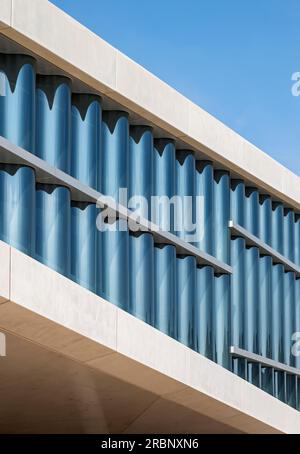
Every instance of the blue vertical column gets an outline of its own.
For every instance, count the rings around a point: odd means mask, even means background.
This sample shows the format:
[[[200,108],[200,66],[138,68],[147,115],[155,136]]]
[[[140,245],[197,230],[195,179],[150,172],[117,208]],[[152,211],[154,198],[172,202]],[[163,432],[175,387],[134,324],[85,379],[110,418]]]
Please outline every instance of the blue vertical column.
[[[0,239],[5,242],[27,254],[33,256],[35,251],[35,173],[33,169],[28,167],[16,165],[4,164],[0,164]]]
[[[237,180],[233,179],[231,182],[231,189],[230,193],[231,197],[231,219],[234,223],[239,225],[243,227],[245,226],[245,185],[243,180]]]
[[[231,369],[231,361],[229,349],[230,345],[230,276],[226,275],[215,276],[215,287],[213,309],[213,357],[215,362],[228,369]]]
[[[244,315],[246,294],[245,291],[245,240],[242,238],[236,238],[231,240],[231,261],[233,272],[231,279],[231,345],[241,348],[244,348]],[[246,378],[245,363],[245,359],[235,358],[233,360],[233,372],[243,378]]]
[[[29,151],[34,152],[35,135],[35,82],[36,78],[35,71],[35,60],[31,57],[23,55],[0,54],[0,76],[2,80],[2,92],[0,98],[0,135],[6,138],[13,143]]]
[[[208,265],[203,267],[197,267],[196,274],[196,293],[195,302],[194,325],[194,347],[197,352],[212,360],[213,358],[212,319],[212,315],[214,300],[214,269]]]
[[[295,216],[295,257],[295,262],[299,267],[300,265],[300,216],[299,214]]]
[[[70,276],[70,215],[71,209],[70,202],[70,192],[67,188],[60,186],[44,184],[38,184],[36,191],[36,258],[43,263],[58,272],[66,276]]]
[[[36,155],[53,166],[65,172],[70,173],[71,155],[71,83],[69,79],[61,76],[43,76],[37,75],[36,106]]]
[[[282,203],[274,202],[272,206],[272,247],[280,253],[283,254],[284,252],[284,209]]]
[[[100,190],[100,169],[101,131],[101,120],[102,114],[100,98],[94,95],[86,94],[73,94],[72,99],[72,118],[71,163],[71,174],[72,176],[93,189]]]
[[[174,210],[172,206],[170,206],[170,200],[175,196],[176,186],[176,173],[175,144],[173,140],[167,139],[158,139],[154,141],[154,196],[161,199],[156,205],[156,208],[152,214],[152,219],[162,230],[174,233]]]
[[[155,292],[154,324],[155,327],[164,333],[175,338],[176,334],[176,319],[175,315],[176,301],[176,250],[175,246],[169,245],[156,245],[154,249]]]
[[[275,264],[272,269],[272,284],[273,288],[272,305],[272,359],[279,362],[284,362],[283,351],[283,334],[282,323],[283,311],[284,289],[283,285],[284,277],[284,266],[280,264]],[[272,205],[272,247],[283,255],[284,239],[284,235],[283,231],[284,227],[284,209],[282,203],[274,202]],[[284,402],[285,399],[285,393],[284,374],[279,371],[275,371],[275,396]]]
[[[294,339],[294,348],[295,360],[294,358],[295,363],[295,367],[300,370],[300,344],[299,346],[300,336],[300,279],[297,279],[295,283],[295,314],[294,312],[295,322],[294,329],[297,334],[297,339]],[[296,407],[299,411],[300,409],[300,378],[299,376],[296,380]],[[298,343],[296,344],[295,344],[297,341]]]
[[[103,231],[99,232],[98,236],[97,257],[97,293],[123,309],[128,310],[129,300],[129,232],[127,226],[126,221],[120,219],[110,224],[105,225]],[[128,189],[129,122],[128,124],[128,113],[119,111],[104,111],[102,118],[102,137],[101,156],[100,160],[101,164],[101,192],[106,195],[111,197],[117,202],[125,202],[119,199],[119,189]]]
[[[97,217],[96,205],[92,203],[76,202],[71,202],[71,278],[77,283],[94,292],[96,291],[96,215]]]
[[[199,213],[199,217],[197,220],[199,232],[199,239],[196,245],[199,249],[206,252],[212,256],[214,253],[214,236],[213,234],[214,226],[214,172],[212,162],[208,161],[196,161],[196,175],[195,188],[197,199],[197,208]]]
[[[129,310],[133,315],[150,324],[153,324],[154,302],[154,242],[152,234],[148,233],[139,233],[135,234],[131,233],[129,238],[130,258],[130,299]]]
[[[226,263],[229,263],[230,257],[230,242],[229,229],[230,207],[230,179],[228,171],[218,171],[220,170],[214,172],[214,249],[216,258]]]
[[[284,213],[284,243],[283,248],[284,256],[290,260],[290,261],[294,262],[295,258],[295,215],[292,209],[286,209]]]
[[[246,292],[245,299],[244,324],[245,350],[250,352],[257,353],[258,349],[258,310],[260,303],[259,280],[259,262],[260,260],[258,248],[254,247],[245,249],[245,288]],[[256,364],[249,363],[247,370],[247,378],[249,382],[258,386],[260,385],[259,366]]]
[[[272,311],[272,295],[273,291],[272,286],[272,258],[269,256],[265,256],[260,258],[259,278],[260,297],[258,312],[258,324],[259,328],[258,333],[258,353],[265,357],[271,358],[272,351],[271,348],[271,325],[270,323]],[[270,196],[264,195],[259,196],[259,208],[260,212],[259,219],[259,236],[262,241],[271,246],[272,242],[272,201]],[[262,367],[261,370],[261,385],[263,389],[271,394],[274,394],[274,370]]]
[[[195,257],[187,256],[177,256],[177,271],[176,275],[177,279],[177,297],[176,310],[177,332],[177,340],[187,346],[187,347],[194,348],[194,333],[193,329],[195,308],[196,290],[196,261]]]
[[[130,126],[129,149],[129,198],[131,199],[132,207],[130,202],[129,208],[147,219],[151,219],[151,197],[153,194],[154,183],[153,185],[153,137],[152,128],[145,126]],[[140,202],[138,198],[141,198]]]
[[[294,357],[292,353],[292,344],[293,346],[292,336],[294,332],[295,314],[295,274],[292,272],[288,272],[284,274],[284,288],[283,311],[282,323],[283,337],[283,359],[285,364],[290,366],[294,366]],[[291,375],[285,374],[286,392],[286,401],[290,406],[295,406],[295,377]]]
[[[259,227],[260,223],[259,216],[259,194],[257,188],[247,187],[245,193],[246,193],[245,204],[245,228],[251,233],[257,237],[259,237]]]
[[[196,231],[195,227],[196,217],[196,198],[195,200],[196,192],[195,184],[196,174],[196,165],[195,158],[192,151],[181,150],[176,152],[176,194],[178,197],[178,202],[175,215],[175,226],[176,234],[181,238],[191,243],[195,242]]]
[[[272,303],[271,326],[271,341],[272,359],[278,362],[284,362],[283,349],[283,332],[282,323],[283,313],[284,287],[283,283],[284,279],[284,266],[280,264],[277,264],[272,266]],[[275,370],[275,396],[284,402],[285,397],[284,386],[284,373]]]

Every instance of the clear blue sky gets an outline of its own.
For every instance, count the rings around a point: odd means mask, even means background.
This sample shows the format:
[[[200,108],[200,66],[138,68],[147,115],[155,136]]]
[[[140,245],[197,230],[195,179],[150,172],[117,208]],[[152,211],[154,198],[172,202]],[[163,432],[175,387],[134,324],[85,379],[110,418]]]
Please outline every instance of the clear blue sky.
[[[53,0],[54,3],[113,45],[162,79],[289,168],[300,175],[300,98],[291,95],[292,73],[300,71],[300,0],[295,0]]]

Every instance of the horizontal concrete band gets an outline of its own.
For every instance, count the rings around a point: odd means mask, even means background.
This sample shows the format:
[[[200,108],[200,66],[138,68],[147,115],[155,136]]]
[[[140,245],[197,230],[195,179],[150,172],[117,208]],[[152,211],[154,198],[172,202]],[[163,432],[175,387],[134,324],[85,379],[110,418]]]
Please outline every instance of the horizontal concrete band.
[[[268,367],[280,371],[282,371],[295,376],[300,377],[300,370],[298,369],[270,359],[234,346],[230,346],[230,352],[232,356],[246,359],[250,363],[257,363],[264,367]]]
[[[23,46],[29,51],[53,64],[58,68],[87,85],[93,90],[107,96],[113,101],[139,116],[140,120],[160,128],[167,136],[176,138],[180,143],[190,147],[203,158],[203,152],[210,159],[214,160],[217,166],[225,167],[246,180],[247,184],[257,186],[261,192],[271,194],[275,200],[280,200],[300,213],[300,178],[287,169],[166,84],[134,62],[46,0],[0,0],[0,26],[2,34]]]
[[[72,200],[76,201],[97,203],[99,207],[107,207],[119,217],[130,221],[136,226],[136,230],[147,231],[152,233],[156,243],[163,244],[170,244],[175,246],[178,254],[194,256],[199,265],[213,267],[216,273],[223,274],[232,274],[232,267],[218,260],[212,256],[200,250],[178,237],[170,233],[160,230],[158,226],[146,219],[139,218],[137,223],[135,222],[131,212],[125,207],[119,204],[114,204],[102,194],[84,184],[62,171],[50,165],[46,162],[29,152],[13,144],[6,139],[0,136],[0,163],[19,164],[29,166],[35,169],[37,182],[59,185],[69,188]]]
[[[93,367],[161,396],[248,433],[299,433],[300,421],[300,413],[239,377],[122,310],[40,263],[4,243],[0,242],[0,294],[10,301],[0,303],[0,329],[72,358],[76,361],[84,362],[87,367]]]
[[[231,220],[229,223],[229,228],[233,237],[239,237],[244,238],[247,246],[253,247],[257,247],[262,255],[267,255],[272,257],[274,263],[284,265],[285,270],[295,272],[296,277],[300,278],[300,267],[286,258],[278,252],[255,236],[248,231],[243,227],[234,223],[235,222]]]

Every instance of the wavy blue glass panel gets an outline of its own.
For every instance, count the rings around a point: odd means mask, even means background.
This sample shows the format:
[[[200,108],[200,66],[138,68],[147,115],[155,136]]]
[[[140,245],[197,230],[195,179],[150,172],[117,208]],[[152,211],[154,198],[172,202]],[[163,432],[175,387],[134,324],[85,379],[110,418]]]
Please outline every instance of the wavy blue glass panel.
[[[300,263],[300,215],[296,215],[295,220],[295,262],[299,267]]]
[[[231,218],[235,223],[244,227],[245,225],[245,184],[243,180],[237,180],[233,179],[235,180],[231,180],[231,192],[230,190],[231,198]]]
[[[283,329],[283,359],[285,364],[292,366],[294,365],[294,357],[292,354],[292,336],[294,332],[294,326],[295,316],[294,312],[295,304],[295,274],[292,272],[288,272],[284,274],[284,297],[282,302],[283,304],[282,331]]]
[[[35,70],[35,60],[31,57],[23,55],[0,54],[0,78],[2,78],[2,88],[0,98],[0,135],[6,138],[13,143],[29,151],[34,152],[35,134],[35,83],[36,79]]]
[[[176,195],[179,197],[176,211],[175,212],[175,227],[176,235],[188,242],[194,243],[196,231],[195,227],[196,217],[195,209],[196,209],[195,199],[196,193],[195,187],[196,169],[195,157],[191,151],[183,150],[179,150],[176,154]]]
[[[196,161],[196,180],[195,184],[196,188],[196,195],[199,199],[200,207],[200,212],[199,219],[197,220],[200,231],[200,236],[199,241],[196,245],[199,249],[213,255],[214,253],[214,238],[213,234],[214,226],[214,198],[213,194],[214,190],[214,172],[212,163],[208,161]]]
[[[129,167],[129,197],[132,198],[129,208],[147,219],[151,219],[151,197],[153,194],[153,161],[154,157],[153,152],[153,137],[152,128],[145,126],[130,126]],[[143,199],[139,201],[136,197],[142,197]]]
[[[278,362],[284,362],[283,349],[283,329],[282,325],[284,292],[284,266],[280,264],[277,264],[272,266],[272,304],[271,327],[272,334],[271,338],[272,346],[272,359]],[[275,396],[284,402],[285,398],[284,374],[281,372],[275,372]]]
[[[257,247],[252,247],[245,250],[245,286],[246,292],[245,299],[244,322],[244,332],[245,348],[247,351],[257,353],[258,351],[258,310],[260,303],[259,280],[259,251]],[[259,385],[259,367],[255,364],[248,364],[248,380],[251,384]]]
[[[231,332],[230,323],[230,277],[227,275],[215,276],[215,291],[213,307],[213,339],[214,361],[220,365],[228,369],[231,369],[231,360],[229,352],[230,342],[230,330]]]
[[[36,191],[36,258],[44,264],[64,275],[69,276],[70,272],[70,224],[71,212],[70,191],[65,187],[47,184],[38,184]]]
[[[231,263],[233,268],[233,272],[231,280],[231,345],[242,348],[244,348],[244,305],[246,295],[245,292],[245,240],[241,238],[236,238],[231,241]],[[233,372],[244,378],[246,377],[245,360],[237,358],[233,360]]]
[[[71,173],[72,176],[90,187],[100,191],[100,158],[101,136],[102,112],[101,107],[100,98],[94,95],[86,94],[73,94],[72,99],[72,120]]]
[[[284,209],[282,204],[275,202],[277,203],[273,203],[272,210],[273,208],[272,215],[272,247],[276,250],[282,254],[284,253],[284,235],[283,231],[284,227]]]
[[[99,231],[97,241],[97,274],[96,279],[97,293],[101,296],[122,309],[128,310],[129,304],[129,232],[125,228],[123,220],[118,220],[109,226],[111,230]]]
[[[100,162],[101,174],[100,178],[101,182],[101,192],[113,198],[118,202],[127,206],[127,201],[120,199],[119,189],[123,188],[128,189],[129,180],[128,176],[129,166],[128,162],[129,148],[129,128],[128,115],[126,112],[118,111],[104,111],[102,120],[102,145]]]
[[[212,314],[214,298],[214,268],[207,266],[203,267],[197,267],[196,272],[196,293],[195,304],[194,327],[194,347],[196,351],[210,359],[213,359],[212,321]]]
[[[177,256],[177,298],[176,309],[177,331],[177,340],[183,344],[191,348],[194,348],[194,334],[193,330],[196,294],[196,261],[195,257],[187,256]]]
[[[166,334],[172,337],[176,336],[175,322],[176,322],[175,316],[176,296],[176,248],[171,245],[156,245],[154,249],[155,269],[155,299],[154,322],[155,327]]]
[[[270,196],[264,195],[259,196],[259,206],[260,210],[259,223],[260,221],[259,230],[259,236],[262,241],[271,246],[272,242],[272,201]]]
[[[60,76],[43,76],[37,75],[36,105],[36,155],[53,166],[58,168],[65,172],[70,173],[71,155],[71,84],[68,78]]]
[[[271,358],[272,351],[271,348],[271,326],[270,322],[272,314],[272,296],[273,292],[272,283],[272,257],[268,256],[264,256],[260,258],[259,267],[259,288],[260,294],[258,310],[258,354],[264,357]],[[274,372],[271,368],[261,368],[261,383],[263,389],[271,394],[275,393],[273,387],[274,385],[273,380]]]
[[[259,237],[259,228],[260,224],[259,215],[260,214],[259,207],[259,193],[257,189],[251,187],[247,187],[245,191],[246,195],[245,202],[245,226],[247,230],[255,236]]]
[[[296,399],[297,379],[298,378],[294,375],[285,374],[285,378],[286,398],[286,403],[292,407],[295,408],[297,404]]]
[[[225,171],[218,171],[220,170],[214,172],[214,249],[216,258],[226,263],[229,263],[230,257],[230,240],[229,231],[230,209],[230,180],[229,173]]]
[[[292,209],[286,209],[284,215],[284,243],[283,248],[284,256],[286,257],[293,262],[294,262],[295,258],[295,215]]]
[[[97,214],[96,205],[91,203],[73,202],[71,204],[71,276],[74,281],[86,288],[94,292],[96,289],[96,221]]]
[[[34,255],[35,247],[35,173],[32,168],[16,165],[0,164],[0,239],[14,247],[29,255]]]
[[[133,234],[131,233],[129,237],[130,265],[130,297],[129,312],[149,324],[153,324],[154,300],[154,242],[152,234],[148,233],[138,234]]]
[[[297,337],[300,342],[300,279],[295,280],[295,300],[294,317],[295,321],[294,328],[294,333],[298,333]],[[295,356],[295,367],[299,369],[300,369],[300,343],[298,348],[297,349],[297,353],[298,351],[299,355]],[[299,389],[299,394],[300,392],[300,387]]]
[[[159,197],[161,202],[157,204],[156,208],[152,214],[152,219],[162,230],[174,233],[174,210],[172,205],[170,209],[170,199],[175,196],[176,188],[176,173],[175,144],[173,140],[169,139],[159,139],[154,141],[154,196]]]

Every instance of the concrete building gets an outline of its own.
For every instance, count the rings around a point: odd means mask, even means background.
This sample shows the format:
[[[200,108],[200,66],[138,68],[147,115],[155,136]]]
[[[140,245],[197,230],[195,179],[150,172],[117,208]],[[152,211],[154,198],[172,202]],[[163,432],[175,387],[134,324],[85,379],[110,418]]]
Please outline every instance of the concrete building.
[[[47,0],[0,0],[0,330],[6,338],[6,356],[0,357],[0,433],[300,433],[300,357],[294,349],[300,327],[300,179],[295,175],[57,8]],[[193,241],[171,227],[168,232],[163,228],[164,218],[156,219],[159,227],[143,213],[137,233],[134,228],[100,231],[96,227],[97,203],[110,208],[117,216],[114,225],[127,224],[131,213],[118,197],[118,188],[127,188],[130,196],[143,196],[148,202],[152,196],[189,196],[201,198],[200,237]],[[109,195],[121,203],[115,207],[104,195]]]

